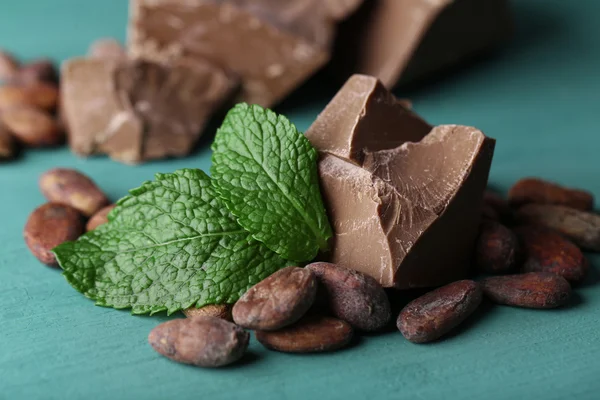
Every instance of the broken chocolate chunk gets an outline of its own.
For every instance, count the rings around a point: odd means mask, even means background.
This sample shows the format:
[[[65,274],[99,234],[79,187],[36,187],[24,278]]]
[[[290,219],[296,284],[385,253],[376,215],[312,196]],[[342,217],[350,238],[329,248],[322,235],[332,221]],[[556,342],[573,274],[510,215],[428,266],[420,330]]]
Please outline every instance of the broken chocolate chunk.
[[[399,100],[391,93],[375,78],[363,75],[354,75],[346,83],[321,113],[306,133],[307,137],[318,150],[329,153],[361,165],[366,152],[395,148],[408,141],[419,141],[431,130],[431,126],[424,121],[407,107],[406,101]]]
[[[169,63],[182,57],[209,60],[239,76],[243,85],[237,100],[268,107],[277,103],[323,66],[329,60],[329,48],[333,35],[334,20],[326,14],[327,8],[319,1],[313,0],[277,2],[273,1],[215,0],[203,0],[192,2],[184,0],[132,0],[132,11],[129,34],[129,50],[133,57],[153,60],[163,63]]]
[[[420,80],[467,60],[506,41],[512,35],[513,25],[508,0],[373,0],[367,2],[347,21],[341,25],[334,56],[334,70],[339,74],[363,73],[378,77],[390,89],[398,83],[403,84]]]
[[[495,142],[473,127],[450,125],[436,126],[425,135],[420,131],[424,127],[410,118],[400,118],[395,129],[377,119],[388,119],[393,111],[381,112],[391,105],[385,102],[373,102],[370,109],[348,107],[346,113],[338,112],[336,123],[328,123],[322,118],[331,118],[331,113],[323,112],[309,130],[309,141],[314,137],[325,138],[330,140],[311,142],[322,154],[319,167],[323,197],[335,232],[331,261],[370,275],[387,287],[406,288],[438,286],[464,277],[468,270],[479,225],[484,192],[487,182]],[[358,119],[372,120],[369,143],[377,143],[379,138],[384,138],[383,144],[402,143],[396,147],[364,152],[362,164],[357,163],[351,153],[341,154],[327,144],[337,142],[336,136],[353,142],[362,131],[353,129]],[[340,91],[333,101],[344,104],[358,102],[356,92],[352,90],[354,77]],[[400,104],[395,104],[396,112],[402,116],[408,111]],[[372,92],[362,92],[362,101],[366,101]],[[360,77],[365,80],[376,78]]]
[[[145,160],[184,155],[191,151],[210,116],[223,102],[234,88],[234,82],[219,68],[207,62],[181,62],[177,65],[165,66],[150,62],[109,59],[75,59],[67,62],[62,69],[62,107],[68,127],[69,141],[73,151],[81,156],[104,152],[116,160],[128,163],[135,163]]]

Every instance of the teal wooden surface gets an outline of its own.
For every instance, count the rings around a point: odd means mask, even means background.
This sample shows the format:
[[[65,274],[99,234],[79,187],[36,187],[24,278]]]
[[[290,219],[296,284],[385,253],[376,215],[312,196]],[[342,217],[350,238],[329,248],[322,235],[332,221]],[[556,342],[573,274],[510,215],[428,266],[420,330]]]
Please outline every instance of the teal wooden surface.
[[[366,399],[600,399],[600,284],[598,280],[600,257],[591,256],[595,269],[571,306],[557,311],[538,311],[488,306],[457,335],[432,345],[412,345],[396,332],[364,337],[350,349],[332,354],[297,356],[268,352],[253,340],[245,363],[218,370],[205,370],[175,364],[153,352],[145,340],[149,331],[166,317],[134,317],[123,311],[99,308],[73,290],[57,271],[44,267],[29,254],[20,235],[29,211],[44,201],[35,184],[40,173],[53,166],[76,167],[93,177],[114,200],[158,171],[167,172],[186,166],[208,169],[210,152],[205,145],[197,154],[182,160],[157,162],[132,168],[102,158],[78,159],[65,149],[54,151],[27,151],[19,161],[0,166],[0,399],[242,399]],[[523,175],[536,175],[587,188],[600,197],[600,133],[599,124],[600,84],[600,1],[523,0],[515,2],[518,28],[515,42],[496,56],[406,94],[414,100],[415,108],[432,123],[459,123],[477,126],[498,140],[491,176],[492,183],[504,189]],[[3,0],[0,5],[0,45],[28,58],[46,54],[60,60],[83,53],[92,38],[109,35],[124,38],[127,7],[125,0],[84,1],[80,0]],[[279,108],[305,130],[335,89],[315,81]]]

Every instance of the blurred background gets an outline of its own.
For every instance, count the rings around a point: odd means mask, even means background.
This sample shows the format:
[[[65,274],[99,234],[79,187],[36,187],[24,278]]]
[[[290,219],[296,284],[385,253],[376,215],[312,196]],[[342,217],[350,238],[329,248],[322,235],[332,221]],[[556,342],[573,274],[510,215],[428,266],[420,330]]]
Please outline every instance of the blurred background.
[[[592,163],[596,156],[597,107],[600,90],[600,32],[595,21],[600,13],[600,2],[589,0],[566,2],[558,0],[513,0],[511,4],[516,22],[515,36],[511,42],[491,54],[443,74],[415,87],[396,91],[398,95],[413,100],[415,109],[431,123],[456,123],[476,126],[491,136],[500,139],[495,154],[504,161],[494,163],[493,176],[502,184],[509,183],[512,175],[527,173],[541,176],[560,177],[562,173],[573,185],[592,184],[591,189],[600,189],[592,178],[595,171],[578,168],[577,163]],[[87,1],[63,0],[45,1],[33,0],[2,3],[0,15],[0,47],[9,50],[25,60],[47,56],[59,62],[72,57],[84,55],[92,41],[102,37],[113,37],[125,42],[129,2],[122,0]],[[325,77],[323,73],[310,81],[278,107],[278,111],[289,114],[301,129],[306,129],[316,114],[327,102],[339,87],[339,83]]]

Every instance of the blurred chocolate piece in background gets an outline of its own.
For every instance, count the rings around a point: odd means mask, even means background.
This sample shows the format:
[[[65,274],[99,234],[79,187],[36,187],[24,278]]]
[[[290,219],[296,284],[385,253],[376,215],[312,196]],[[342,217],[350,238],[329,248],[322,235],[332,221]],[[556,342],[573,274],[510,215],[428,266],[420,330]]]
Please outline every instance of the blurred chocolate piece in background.
[[[289,1],[267,0],[201,0],[193,2],[182,0],[132,0],[129,33],[129,52],[132,57],[151,60],[167,64],[182,57],[196,59],[209,60],[241,78],[242,86],[237,100],[269,107],[278,103],[328,62],[334,38],[337,18],[345,17],[360,4],[358,0],[299,0]]]
[[[512,36],[513,24],[508,0],[369,0],[350,18],[341,24],[335,50],[332,69],[337,76],[346,77],[353,73],[367,74],[377,77],[389,88],[419,81],[470,59],[507,41]]]
[[[77,154],[86,156],[103,152],[116,160],[127,163],[136,163],[147,160],[186,155],[192,150],[210,117],[231,94],[237,82],[226,74],[223,70],[209,62],[182,60],[168,66],[140,60],[88,59],[79,58],[68,61],[63,65],[61,90],[62,108],[67,125],[71,149]]]

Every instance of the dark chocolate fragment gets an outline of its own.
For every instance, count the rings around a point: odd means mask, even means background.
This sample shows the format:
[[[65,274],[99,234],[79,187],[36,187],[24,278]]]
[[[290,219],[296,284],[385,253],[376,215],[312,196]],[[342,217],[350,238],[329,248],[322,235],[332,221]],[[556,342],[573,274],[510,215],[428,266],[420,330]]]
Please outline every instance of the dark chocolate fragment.
[[[234,82],[219,68],[207,62],[180,62],[169,67],[150,62],[109,59],[73,59],[63,66],[62,105],[68,127],[70,145],[74,152],[81,155],[104,153],[119,161],[130,163],[173,156],[182,156],[190,152],[199,137],[206,122],[234,89]]]
[[[329,58],[328,48],[333,34],[333,22],[325,13],[327,8],[315,0],[289,2],[229,0],[225,1],[203,0],[192,2],[181,0],[133,0],[129,36],[129,49],[132,56],[167,63],[180,58],[207,59],[240,76],[242,87],[238,100],[261,105],[267,107],[277,103],[325,64]]]
[[[334,59],[337,72],[370,74],[381,79],[385,86],[390,88],[399,83],[406,83],[416,81],[458,64],[505,41],[511,36],[513,27],[511,14],[507,0],[372,0],[364,3],[363,7],[341,26]]]
[[[471,127],[450,125],[436,127],[419,142],[409,142],[421,134],[422,125],[413,123],[413,119],[400,120],[393,134],[402,145],[391,149],[365,153],[362,167],[353,163],[352,157],[341,159],[342,153],[334,151],[321,143],[353,142],[361,131],[353,130],[353,121],[370,118],[363,108],[349,108],[346,113],[339,113],[335,125],[321,119],[331,117],[328,112],[322,113],[310,129],[309,139],[316,137],[329,139],[311,142],[322,154],[319,170],[324,198],[335,233],[331,261],[373,276],[384,286],[404,288],[438,286],[466,276],[472,254],[480,220],[483,194],[487,180],[495,142],[476,129]],[[382,122],[373,117],[370,140],[375,144],[380,136],[388,137],[391,132],[378,129]],[[352,99],[343,99],[344,95],[356,96],[354,91],[348,91],[344,86],[335,101],[351,104]],[[379,118],[385,118],[385,114],[378,111],[377,103],[373,103],[372,113]],[[397,104],[398,113],[405,113],[407,109]],[[363,96],[369,97],[369,92],[363,92]],[[383,102],[380,107],[390,107]]]

